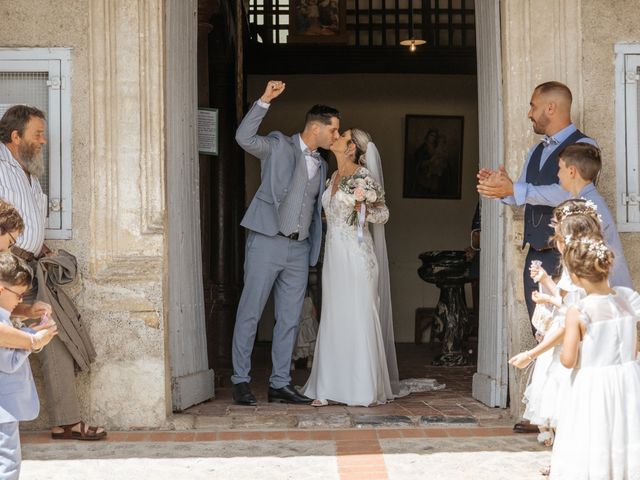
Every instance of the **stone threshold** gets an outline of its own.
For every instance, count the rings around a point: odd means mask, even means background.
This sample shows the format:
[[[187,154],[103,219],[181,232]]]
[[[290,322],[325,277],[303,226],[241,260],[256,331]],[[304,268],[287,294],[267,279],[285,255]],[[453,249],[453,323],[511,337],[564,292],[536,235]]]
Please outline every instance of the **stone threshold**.
[[[316,430],[306,429],[227,431],[115,431],[109,432],[106,442],[200,442],[223,441],[275,441],[298,440],[325,441],[357,441],[402,438],[426,438],[493,437],[520,436],[524,434],[515,434],[510,426],[490,427],[469,426],[434,427],[390,428],[377,428]],[[21,433],[21,444],[39,444],[48,443],[63,444],[70,441],[64,440],[53,440],[48,431],[30,431]],[[96,445],[103,442],[78,442]]]
[[[406,415],[364,415],[344,413],[295,413],[291,411],[285,413],[253,414],[236,414],[232,412],[226,415],[186,414],[175,414],[171,423],[178,429],[209,429],[213,430],[236,429],[289,429],[294,428],[307,429],[311,428],[320,429],[386,427],[418,427],[460,425],[465,426],[475,426],[479,424],[479,419],[473,416],[449,415],[424,415],[420,416]],[[491,417],[491,421],[495,422],[496,418]]]

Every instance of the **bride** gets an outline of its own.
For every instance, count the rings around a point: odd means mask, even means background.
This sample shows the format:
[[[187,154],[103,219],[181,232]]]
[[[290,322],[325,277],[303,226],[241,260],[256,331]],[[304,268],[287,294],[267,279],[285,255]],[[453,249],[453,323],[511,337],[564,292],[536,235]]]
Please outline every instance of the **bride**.
[[[384,403],[399,395],[400,390],[392,323],[388,263],[383,225],[388,221],[389,211],[383,201],[366,206],[366,222],[371,225],[371,230],[365,225],[360,239],[357,225],[349,225],[347,218],[361,206],[357,202],[354,207],[354,197],[340,188],[341,182],[346,182],[355,175],[359,177],[370,176],[378,185],[384,185],[379,154],[368,133],[352,127],[344,132],[331,148],[339,165],[322,197],[322,204],[327,218],[327,229],[322,277],[323,292],[321,317],[311,374],[301,393],[314,399],[313,406],[327,405],[329,400],[350,405],[370,406]]]

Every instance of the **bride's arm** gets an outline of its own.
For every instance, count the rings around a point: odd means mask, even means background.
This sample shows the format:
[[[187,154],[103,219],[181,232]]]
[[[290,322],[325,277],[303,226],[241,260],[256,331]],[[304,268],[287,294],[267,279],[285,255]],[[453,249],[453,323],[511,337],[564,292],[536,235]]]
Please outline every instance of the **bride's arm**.
[[[366,221],[371,223],[375,223],[384,224],[388,221],[389,217],[389,210],[385,203],[376,203],[378,204],[368,205],[367,208]]]

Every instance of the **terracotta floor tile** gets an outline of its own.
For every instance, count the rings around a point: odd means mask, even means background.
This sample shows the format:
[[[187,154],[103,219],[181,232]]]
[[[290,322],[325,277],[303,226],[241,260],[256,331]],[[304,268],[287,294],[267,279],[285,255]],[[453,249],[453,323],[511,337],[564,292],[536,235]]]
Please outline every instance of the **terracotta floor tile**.
[[[448,431],[448,429],[443,428],[431,427],[429,428],[424,428],[423,430],[425,434],[426,437],[447,437],[449,436]]]
[[[492,432],[492,436],[507,436],[516,435],[513,431],[512,427],[491,427],[487,429]]]
[[[288,431],[288,438],[292,440],[308,440],[310,437],[310,433],[309,431],[301,430],[299,431],[292,430]]]
[[[287,432],[283,431],[266,431],[268,432],[264,432],[264,439],[267,440],[283,440],[286,438]]]
[[[334,432],[330,431],[310,431],[309,434],[309,439],[312,440],[334,440],[335,437]]]
[[[447,430],[450,437],[471,437],[476,436],[476,428],[466,428],[463,427],[459,428],[451,428]]]
[[[382,461],[382,463],[374,465],[354,465],[352,466],[342,465],[338,467],[339,472],[342,476],[343,474],[360,473],[362,474],[367,473],[387,473],[386,465]]]
[[[236,432],[226,431],[224,432],[218,432],[217,436],[218,440],[224,441],[227,440],[240,440],[243,432]]]
[[[386,480],[389,478],[386,472],[382,473],[371,473],[367,472],[363,474],[361,473],[346,473],[340,475],[340,480]]]
[[[424,429],[418,428],[414,429],[407,429],[402,432],[404,438],[412,438],[425,437],[426,435],[424,431]]]
[[[375,430],[371,429],[367,430],[336,430],[334,433],[336,440],[352,440],[377,439],[377,435]]]
[[[242,437],[240,437],[244,440],[262,440],[264,437],[264,432],[252,431],[248,432],[242,432]]]
[[[45,432],[20,432],[20,439],[21,443],[41,444],[44,443],[51,443],[57,441],[52,439],[49,431]]]
[[[175,441],[180,442],[190,442],[195,440],[195,432],[176,432],[175,435]]]
[[[129,432],[126,438],[126,441],[131,442],[138,442],[147,441],[149,437],[149,433],[147,432],[143,432],[137,431],[135,432]]]
[[[377,441],[375,443],[355,442],[336,442],[336,451],[337,455],[376,455],[382,452],[381,448]]]
[[[195,432],[195,441],[200,441],[204,442],[215,441],[217,440],[217,433],[215,432]]]
[[[175,440],[176,432],[169,432],[163,431],[161,432],[149,432],[148,440],[154,442],[162,442],[171,441]]]
[[[107,441],[110,442],[122,442],[126,441],[129,432],[113,431],[108,433],[107,437]]]
[[[382,439],[385,438],[400,438],[404,435],[402,435],[402,430],[398,429],[378,429],[376,430],[378,438]]]
[[[381,453],[364,453],[362,454],[350,454],[344,455],[338,454],[337,462],[339,467],[342,466],[372,465],[384,464],[384,459]]]

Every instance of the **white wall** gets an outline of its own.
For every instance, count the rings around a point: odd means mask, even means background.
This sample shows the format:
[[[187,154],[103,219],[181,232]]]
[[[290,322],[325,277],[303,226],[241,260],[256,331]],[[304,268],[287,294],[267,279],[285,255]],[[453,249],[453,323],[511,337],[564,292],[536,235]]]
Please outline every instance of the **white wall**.
[[[305,112],[315,103],[323,103],[341,110],[343,127],[356,126],[370,132],[381,153],[384,171],[387,200],[391,213],[387,231],[396,340],[400,342],[413,342],[415,308],[436,306],[439,289],[422,281],[416,273],[420,263],[418,256],[421,252],[439,249],[464,249],[469,243],[469,231],[477,199],[475,188],[475,176],[478,166],[477,86],[475,76],[441,75],[350,74],[346,75],[325,75],[249,76],[247,87],[247,99],[259,98],[267,81],[276,77],[286,82],[287,88],[284,94],[274,102],[260,130],[263,134],[272,130],[279,130],[289,135],[302,130]],[[405,123],[406,114],[447,115],[464,115],[464,134],[462,180],[462,198],[458,200],[402,199]],[[259,185],[259,163],[254,157],[246,157],[248,203]],[[268,308],[259,333],[260,340],[270,338],[271,312]]]

